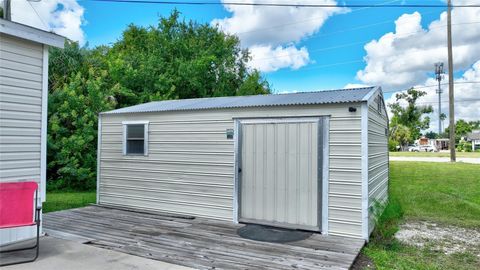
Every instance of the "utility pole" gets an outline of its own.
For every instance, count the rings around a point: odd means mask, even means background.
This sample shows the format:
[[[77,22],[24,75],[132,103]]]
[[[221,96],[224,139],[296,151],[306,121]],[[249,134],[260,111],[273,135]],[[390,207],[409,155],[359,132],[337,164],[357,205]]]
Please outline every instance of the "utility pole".
[[[451,18],[451,10],[452,12],[451,0],[448,0],[447,17],[447,34],[448,56],[448,61],[449,83],[449,137],[450,159],[451,163],[456,161],[455,145],[455,128],[454,105],[454,86],[453,63],[452,39]]]
[[[4,12],[3,16],[5,20],[11,21],[11,1],[9,0],[4,0],[4,7],[3,12]]]
[[[442,131],[442,126],[441,128],[442,123],[441,116],[441,95],[443,92],[441,88],[441,80],[443,79],[444,69],[444,64],[440,62],[439,63],[435,63],[435,71],[436,79],[438,82],[438,88],[436,92],[438,95],[438,135],[440,135]]]

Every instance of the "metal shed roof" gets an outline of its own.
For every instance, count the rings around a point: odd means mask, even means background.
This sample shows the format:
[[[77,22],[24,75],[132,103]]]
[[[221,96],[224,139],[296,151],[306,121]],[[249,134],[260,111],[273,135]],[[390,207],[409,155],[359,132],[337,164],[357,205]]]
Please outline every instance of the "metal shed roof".
[[[380,87],[374,86],[370,87],[321,91],[281,94],[259,95],[206,98],[158,101],[146,103],[105,112],[102,114],[136,113],[145,112],[158,112],[171,111],[194,110],[211,109],[234,108],[255,107],[276,106],[299,105],[326,104],[337,103],[358,102],[366,100],[372,95],[369,94],[375,91]]]

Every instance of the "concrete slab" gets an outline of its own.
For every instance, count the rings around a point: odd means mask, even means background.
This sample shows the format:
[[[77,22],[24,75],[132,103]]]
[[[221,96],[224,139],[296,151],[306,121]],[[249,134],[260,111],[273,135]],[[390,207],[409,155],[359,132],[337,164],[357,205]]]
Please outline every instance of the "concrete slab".
[[[134,270],[138,269],[147,270],[187,270],[191,268],[149,259],[114,251],[95,247],[68,240],[48,236],[41,238],[40,251],[39,257],[36,262],[3,267],[2,270],[29,270],[33,269],[38,270],[66,269],[73,270],[108,270],[112,269],[119,270]],[[2,255],[1,260],[9,260],[13,257]],[[25,252],[20,254],[15,254],[15,256],[29,255]]]

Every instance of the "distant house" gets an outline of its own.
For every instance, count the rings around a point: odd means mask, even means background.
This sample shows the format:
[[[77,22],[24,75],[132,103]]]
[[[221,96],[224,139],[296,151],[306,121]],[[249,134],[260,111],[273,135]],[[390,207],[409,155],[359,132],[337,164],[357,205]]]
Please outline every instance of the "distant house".
[[[437,149],[438,150],[448,150],[449,148],[449,139],[447,138],[440,138],[438,139],[434,139],[432,140],[434,144],[434,145]]]
[[[421,145],[430,145],[430,141],[427,137],[423,136],[420,139],[419,137],[418,144]]]
[[[63,48],[64,44],[64,37],[14,22],[0,19],[0,163],[0,182],[9,182],[34,181],[39,183],[40,191],[38,200],[44,203],[46,184],[46,162],[48,75],[48,48],[51,46]],[[30,238],[36,235],[35,228],[33,226],[0,230],[0,245],[8,244]]]
[[[466,140],[472,143],[472,150],[475,151],[476,149],[480,149],[480,130],[474,130],[466,135]]]
[[[423,146],[433,146],[436,150],[434,151],[445,150],[449,149],[449,140],[448,138],[430,139],[424,136],[420,137],[415,143],[418,145]]]

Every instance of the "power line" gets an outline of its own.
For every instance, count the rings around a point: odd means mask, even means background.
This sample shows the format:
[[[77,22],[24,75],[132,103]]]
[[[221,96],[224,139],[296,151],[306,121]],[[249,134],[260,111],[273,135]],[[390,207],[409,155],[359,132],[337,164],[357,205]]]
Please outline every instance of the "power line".
[[[125,3],[148,4],[180,5],[215,5],[246,6],[276,7],[285,7],[308,8],[378,8],[447,8],[447,5],[437,4],[346,4],[342,5],[330,4],[299,4],[277,3],[272,2],[270,3],[257,3],[249,2],[251,3],[239,2],[213,2],[203,1],[199,2],[193,1],[169,1],[147,0],[89,0],[96,2],[108,2]],[[459,4],[450,6],[453,8],[465,8],[480,7],[479,4]]]
[[[455,103],[470,102],[480,102],[480,98],[469,98],[471,99],[454,100]],[[415,104],[417,105],[421,105],[434,104],[438,103],[438,101],[434,101],[430,102],[426,101],[427,102],[419,102]],[[442,103],[449,103],[449,100],[444,100],[446,101],[442,101]]]
[[[194,5],[226,5],[230,4],[262,6],[265,5],[276,4],[274,3],[248,3],[226,2],[201,2],[169,1],[125,0],[91,0],[89,1],[106,2],[123,2],[127,3],[156,4],[171,4]],[[391,20],[387,21],[361,26],[329,33],[309,36],[309,39],[316,37],[333,35],[334,34],[355,30],[391,22]],[[330,47],[311,50],[308,52],[317,52],[343,48],[371,41],[372,40],[366,40],[364,41],[354,42]],[[307,69],[304,68],[300,70],[305,70],[328,67],[363,62],[363,60],[358,60],[348,61],[340,63],[336,63],[318,66],[312,66]],[[286,54],[269,57],[255,58],[255,60],[277,59],[283,57],[289,57],[295,55],[299,55],[304,53],[289,53],[291,54]],[[235,35],[239,35],[286,26],[290,24],[284,24],[268,28],[258,29],[250,31],[235,33]],[[362,5],[363,8],[371,8],[385,6],[394,6],[392,5],[387,5],[384,3],[391,3],[399,0],[395,0],[393,1],[389,1],[379,4]],[[480,22],[469,22],[467,23],[458,23],[454,25],[471,24]],[[297,4],[278,4],[284,6],[297,6]],[[424,31],[415,31],[417,32],[405,33],[401,35],[407,35]],[[341,6],[331,5],[337,7],[352,7],[349,5],[345,5]],[[441,25],[430,29],[445,27],[447,25]],[[295,24],[311,20],[305,20],[293,23]],[[406,7],[406,5],[397,5],[399,6]],[[315,5],[320,7],[325,5]],[[430,7],[430,5],[425,5],[425,7]],[[420,7],[422,5],[415,5]],[[428,14],[435,12],[425,13]]]
[[[420,86],[412,86],[411,88],[417,89],[421,89],[428,88],[438,87],[438,84],[434,85],[430,85]],[[480,81],[471,81],[467,82],[454,82],[455,85],[470,84],[480,84]],[[388,91],[383,91],[383,93],[392,93],[406,91],[408,90],[390,90]],[[439,85],[448,85],[448,83],[442,83]]]
[[[354,60],[342,62],[340,62],[329,64],[314,66],[309,67],[305,68],[302,68],[301,71],[311,70],[315,69],[319,69],[324,68],[338,66],[343,65],[356,63],[363,62],[365,61],[362,59],[360,60]],[[298,70],[300,70],[299,68]]]
[[[327,67],[343,65],[351,64],[355,63],[364,62],[364,59],[358,59],[354,60],[324,65],[319,65],[315,66],[315,65],[304,68],[298,69],[299,70],[304,71],[324,68]],[[348,43],[340,45],[329,47],[310,50],[309,52],[325,51],[327,50],[346,47],[355,45],[363,42],[352,42],[354,43]],[[254,58],[254,60],[277,59],[275,58],[288,57],[294,55],[298,55],[303,53],[292,53],[290,54],[285,54],[277,56],[268,57],[262,58]],[[460,25],[479,24],[480,20],[475,22],[467,22],[463,23],[451,24],[456,26]],[[413,32],[398,34],[396,35],[401,37],[403,34],[406,37],[415,33],[421,33],[424,31],[417,31]],[[442,25],[430,28],[431,29],[437,29],[442,27],[446,27],[448,25]],[[368,42],[372,40],[366,40],[364,42]],[[388,57],[390,56],[385,56]]]
[[[308,51],[309,53],[314,52],[324,51],[343,48],[355,45],[362,44],[372,41],[372,39],[368,39],[368,40],[359,41],[355,42],[347,43],[329,47],[314,49]],[[303,54],[304,53],[291,53],[287,54],[284,54],[270,57],[254,58],[254,60],[258,60],[275,59],[283,57],[289,57],[291,56]],[[425,31],[421,30],[420,31],[408,32],[409,33],[396,34],[396,37],[402,37],[404,38],[417,33],[425,33],[423,32]],[[476,21],[474,22],[456,23],[451,25],[459,26],[457,25],[462,25],[479,24],[480,22],[480,21]],[[447,25],[441,25],[434,27],[428,29],[435,29],[445,27],[447,27]],[[309,39],[311,38],[310,36]]]
[[[304,20],[296,21],[289,23],[281,24],[270,27],[262,28],[258,28],[254,30],[233,33],[231,33],[237,35],[241,35],[240,36],[245,34],[263,31],[268,30],[281,28],[285,26],[287,26],[299,24],[312,21],[321,19],[325,19],[325,17],[317,17],[315,18],[311,18]],[[378,23],[371,24],[369,25],[365,25],[369,27],[392,22],[395,20],[388,20]],[[349,14],[363,10],[367,9],[369,8],[362,8],[360,9],[356,9],[348,13]],[[399,0],[394,0],[392,1],[388,1],[381,3],[384,4],[401,1]],[[363,27],[361,26],[357,27],[351,28],[351,30],[361,29]],[[429,12],[422,14],[425,15],[432,14],[438,12],[431,11],[433,12]],[[350,28],[349,30],[346,31],[350,31]]]
[[[47,25],[43,20],[33,5],[32,5],[31,1],[27,0],[28,3],[32,8],[41,22],[48,31],[50,29]]]
[[[334,35],[339,33],[343,33],[355,30],[363,29],[380,25],[389,23],[397,21],[395,20],[397,19],[393,20],[386,20],[381,22],[363,25],[358,26],[345,29],[341,30],[334,31],[327,33],[322,33],[314,34],[308,37],[310,39]],[[436,13],[437,12],[425,12],[427,13],[422,13],[422,17],[423,16]],[[414,20],[413,18],[409,18],[406,20]]]

